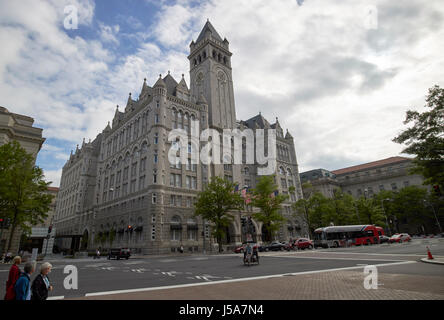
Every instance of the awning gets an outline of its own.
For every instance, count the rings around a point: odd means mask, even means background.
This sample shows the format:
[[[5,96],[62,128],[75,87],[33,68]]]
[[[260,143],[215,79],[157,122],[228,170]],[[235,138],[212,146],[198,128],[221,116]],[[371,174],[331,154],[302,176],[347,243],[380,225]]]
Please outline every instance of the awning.
[[[170,224],[170,229],[173,230],[180,230],[182,229],[182,225],[180,224]]]

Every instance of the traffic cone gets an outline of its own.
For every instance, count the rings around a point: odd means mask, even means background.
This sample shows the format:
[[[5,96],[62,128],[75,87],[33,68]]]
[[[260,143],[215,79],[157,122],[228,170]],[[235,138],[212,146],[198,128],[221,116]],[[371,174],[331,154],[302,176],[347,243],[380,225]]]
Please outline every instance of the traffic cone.
[[[428,246],[426,247],[427,249],[428,258],[429,260],[434,259],[432,255]]]

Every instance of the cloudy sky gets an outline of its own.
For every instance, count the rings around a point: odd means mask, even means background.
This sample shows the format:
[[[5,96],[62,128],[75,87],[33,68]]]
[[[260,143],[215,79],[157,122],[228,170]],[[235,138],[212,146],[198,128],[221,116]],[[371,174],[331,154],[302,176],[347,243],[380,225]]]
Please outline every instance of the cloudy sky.
[[[402,147],[390,141],[402,129],[406,109],[422,110],[427,89],[436,84],[444,87],[444,3],[440,0],[378,0],[272,0],[175,1],[149,0],[0,0],[0,105],[13,112],[35,117],[35,126],[42,128],[46,141],[36,161],[56,187],[60,184],[61,169],[71,152],[84,139],[93,139],[113,117],[116,105],[125,106],[129,91],[137,98],[145,77],[152,86],[160,73],[166,74],[169,69],[177,80],[184,73],[189,84],[187,57],[191,40],[195,40],[208,17],[221,36],[228,38],[233,56],[232,61],[237,118],[246,120],[261,111],[272,123],[277,116],[284,129],[288,128],[294,137],[301,172],[320,167],[332,170],[401,154]],[[73,5],[78,12],[78,29],[65,29],[66,19],[71,12]]]

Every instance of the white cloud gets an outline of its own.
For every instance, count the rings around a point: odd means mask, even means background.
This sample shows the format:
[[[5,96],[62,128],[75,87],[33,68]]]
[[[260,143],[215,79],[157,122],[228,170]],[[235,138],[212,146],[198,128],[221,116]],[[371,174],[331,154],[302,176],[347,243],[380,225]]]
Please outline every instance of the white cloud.
[[[0,2],[0,43],[5,44],[0,52],[0,104],[12,111],[32,116],[44,130],[44,137],[65,140],[67,150],[81,142],[83,137],[93,139],[113,118],[116,103],[124,107],[129,91],[137,98],[144,77],[153,85],[160,73],[165,74],[169,69],[176,80],[185,72],[189,84],[187,56],[191,39],[196,39],[208,17],[222,37],[226,37],[230,42],[238,119],[247,119],[260,111],[272,122],[277,115],[283,127],[289,128],[295,139],[296,148],[301,171],[319,167],[334,169],[350,164],[374,160],[398,154],[403,148],[390,141],[401,130],[405,112],[409,108],[421,109],[428,88],[443,78],[444,62],[440,53],[444,52],[443,7],[438,0],[429,1],[426,6],[419,0],[398,1],[378,0],[373,2],[378,10],[378,28],[372,31],[365,28],[362,9],[369,1],[352,0],[336,1],[306,0],[301,7],[296,1],[228,0],[215,2],[177,1],[171,5],[166,1],[155,2],[159,11],[148,31],[124,35],[119,25],[99,24],[100,40],[86,40],[78,36],[71,39],[63,28],[63,6],[74,3],[79,9],[79,23],[86,27],[93,24],[95,6],[93,1],[24,0]],[[122,56],[109,51],[102,43],[118,44],[117,35],[129,37],[140,42],[139,49],[131,55]],[[45,147],[46,152],[56,159],[61,158],[63,151]],[[53,178],[59,171],[53,170],[48,173]],[[158,43],[146,42],[154,38]],[[118,22],[124,27],[121,17]]]
[[[109,43],[119,44],[119,41],[116,36],[119,32],[120,28],[120,25],[108,26],[102,23],[99,23],[100,33],[100,37],[103,43],[111,42]]]

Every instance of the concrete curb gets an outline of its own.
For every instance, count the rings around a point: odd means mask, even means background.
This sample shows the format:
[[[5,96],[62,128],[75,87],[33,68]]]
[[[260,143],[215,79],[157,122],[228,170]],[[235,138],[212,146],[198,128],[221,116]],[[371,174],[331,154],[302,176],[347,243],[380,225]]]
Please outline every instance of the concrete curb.
[[[439,260],[435,258],[435,259],[422,258],[421,261],[427,263],[437,264],[444,265],[444,259],[439,259]]]

